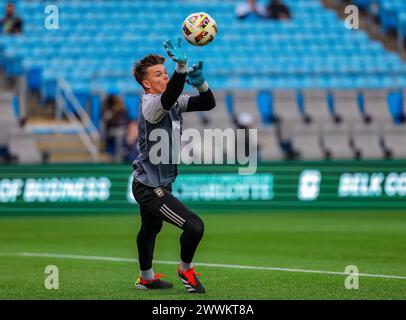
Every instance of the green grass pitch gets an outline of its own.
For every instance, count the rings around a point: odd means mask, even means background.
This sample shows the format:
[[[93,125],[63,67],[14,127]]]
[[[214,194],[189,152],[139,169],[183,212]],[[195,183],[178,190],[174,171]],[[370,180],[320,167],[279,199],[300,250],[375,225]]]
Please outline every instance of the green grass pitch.
[[[205,235],[195,258],[197,271],[202,273],[201,279],[207,290],[205,295],[188,294],[176,276],[176,265],[155,263],[153,271],[167,274],[166,279],[174,283],[174,289],[162,291],[134,290],[133,285],[138,273],[138,264],[134,261],[100,261],[96,258],[92,260],[86,257],[112,257],[133,259],[137,257],[135,240],[139,225],[139,215],[126,215],[31,217],[0,217],[0,299],[211,299],[406,299],[406,278],[400,279],[360,276],[359,289],[347,290],[343,284],[347,275],[230,268],[197,265],[203,263],[344,272],[346,265],[356,265],[361,273],[380,275],[406,276],[406,212],[366,212],[348,211],[336,212],[318,211],[314,213],[274,212],[270,213],[238,212],[227,214],[204,211],[201,215],[205,223]],[[156,260],[177,262],[179,254],[179,240],[180,230],[166,223],[157,240],[155,255]],[[56,265],[59,270],[59,290],[47,290],[44,286],[45,275],[44,270],[47,265]],[[20,256],[20,252],[78,255],[83,255],[83,259],[65,259],[58,257]]]

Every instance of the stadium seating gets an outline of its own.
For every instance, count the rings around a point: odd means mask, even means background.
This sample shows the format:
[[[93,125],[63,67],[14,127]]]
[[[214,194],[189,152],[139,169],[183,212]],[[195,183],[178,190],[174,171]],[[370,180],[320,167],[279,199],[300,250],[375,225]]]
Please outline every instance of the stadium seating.
[[[265,160],[282,160],[286,158],[286,156],[283,150],[279,141],[278,131],[277,133],[276,127],[272,126],[262,128],[259,132],[258,138],[259,144],[259,155],[260,159]]]
[[[295,151],[299,153],[298,156],[304,160],[321,159],[325,158],[326,155],[321,143],[321,136],[320,131],[319,124],[308,125],[304,125],[296,124],[290,132],[290,140],[292,141],[292,145]]]
[[[359,96],[358,92],[354,90],[341,91],[335,90],[333,93],[333,103],[334,113],[344,122],[360,122],[364,121],[365,116],[363,112],[360,111],[358,100]]]
[[[339,124],[327,123],[323,125],[322,132],[322,144],[327,153],[327,157],[331,159],[351,159],[355,157],[354,150],[351,144],[350,126],[346,123]]]
[[[381,24],[382,30],[386,32],[391,29],[393,30],[400,31],[406,40],[406,2],[402,0],[353,0],[353,3],[358,6],[365,9],[371,13],[378,16]]]
[[[220,89],[316,88],[359,88],[392,87],[406,84],[406,67],[396,54],[386,52],[381,44],[370,39],[365,32],[345,30],[343,22],[333,12],[325,9],[319,0],[292,0],[286,1],[291,8],[293,16],[292,21],[286,22],[263,20],[239,21],[233,16],[235,3],[217,1],[191,2],[177,1],[176,5],[167,5],[166,1],[149,2],[139,1],[74,1],[55,1],[60,11],[60,30],[47,30],[44,26],[44,4],[36,1],[18,1],[18,10],[25,22],[24,36],[16,37],[2,37],[3,61],[8,72],[14,74],[27,70],[31,76],[31,88],[39,87],[47,98],[53,97],[56,78],[62,77],[70,83],[76,92],[97,93],[116,89],[122,93],[138,91],[130,74],[132,63],[148,52],[162,52],[161,41],[167,37],[173,38],[180,35],[179,25],[186,13],[197,10],[206,10],[216,18],[219,26],[219,34],[215,42],[206,48],[187,47],[191,62],[201,58],[206,62],[206,72],[213,87]],[[394,78],[392,74],[397,74],[397,84]]]
[[[406,135],[406,131],[405,127],[398,126],[391,124],[386,124],[382,130],[383,134],[383,138],[384,144],[386,148],[389,152],[392,158],[399,159],[406,159],[406,141],[405,137]]]
[[[368,159],[383,159],[385,156],[385,150],[382,146],[382,142],[381,137],[378,126],[375,124],[366,125],[362,124],[356,124],[353,129],[353,140],[354,146],[361,158]]]
[[[207,11],[217,20],[219,33],[215,41],[207,47],[193,47],[184,42],[190,61],[204,60],[206,76],[217,97],[217,114],[187,115],[185,125],[202,129],[210,122],[210,127],[226,128],[233,126],[232,118],[245,111],[251,112],[256,126],[269,134],[269,141],[264,142],[261,154],[268,160],[286,157],[291,147],[302,158],[323,158],[368,157],[359,143],[371,145],[375,151],[371,157],[385,157],[385,141],[393,148],[396,134],[382,129],[384,125],[401,122],[405,100],[401,89],[406,87],[406,65],[397,54],[386,51],[380,42],[373,40],[363,30],[347,30],[334,11],[326,9],[319,0],[286,0],[294,18],[288,22],[256,19],[239,20],[234,17],[235,1],[146,1],[71,0],[54,1],[59,9],[59,30],[47,30],[44,26],[44,1],[19,0],[17,4],[18,12],[24,20],[24,34],[16,37],[0,36],[0,62],[8,75],[27,74],[29,88],[40,91],[42,100],[54,99],[58,80],[63,79],[69,83],[83,106],[90,101],[90,114],[97,128],[100,117],[100,97],[107,93],[118,93],[123,96],[131,117],[136,118],[140,89],[131,76],[131,67],[135,61],[150,52],[164,53],[160,43],[166,38],[175,38],[181,34],[179,25],[187,14],[194,11]],[[363,139],[361,127],[369,121],[377,122],[374,141]],[[395,0],[379,0],[383,7],[398,8]],[[346,132],[337,124],[340,120],[350,127]],[[171,73],[174,66],[168,64]],[[368,5],[369,1],[365,0],[362,5]],[[400,155],[396,150],[392,155]]]

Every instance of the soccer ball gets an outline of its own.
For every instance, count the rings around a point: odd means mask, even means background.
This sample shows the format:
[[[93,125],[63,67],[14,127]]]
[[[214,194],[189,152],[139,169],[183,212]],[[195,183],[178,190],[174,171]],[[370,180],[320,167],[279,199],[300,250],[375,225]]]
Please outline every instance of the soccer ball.
[[[212,42],[215,37],[217,33],[217,25],[215,21],[209,14],[202,12],[190,14],[184,21],[182,27],[182,31],[183,35],[187,41],[193,45],[198,46],[204,46]]]

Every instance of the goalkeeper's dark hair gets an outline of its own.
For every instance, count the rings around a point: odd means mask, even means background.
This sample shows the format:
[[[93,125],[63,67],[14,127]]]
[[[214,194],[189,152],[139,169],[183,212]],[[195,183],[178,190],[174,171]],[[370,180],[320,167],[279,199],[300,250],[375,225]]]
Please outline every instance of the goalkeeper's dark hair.
[[[146,74],[146,72],[147,68],[155,65],[164,64],[165,60],[163,56],[155,54],[149,54],[142,59],[135,63],[132,70],[132,73],[137,82],[142,86],[142,81],[143,81]]]

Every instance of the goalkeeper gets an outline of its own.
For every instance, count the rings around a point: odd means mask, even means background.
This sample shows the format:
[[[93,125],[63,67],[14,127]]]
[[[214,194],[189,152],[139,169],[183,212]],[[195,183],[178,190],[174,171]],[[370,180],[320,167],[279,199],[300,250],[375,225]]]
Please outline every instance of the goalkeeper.
[[[140,270],[140,274],[136,282],[136,288],[143,289],[166,289],[174,286],[170,283],[161,279],[165,275],[153,272],[152,264],[155,239],[165,221],[183,230],[180,239],[180,262],[178,266],[178,276],[186,288],[190,293],[204,293],[205,289],[197,277],[192,261],[196,250],[204,232],[204,224],[200,217],[190,210],[178,199],[172,195],[172,185],[177,175],[177,165],[172,163],[166,164],[153,164],[150,159],[149,151],[157,143],[156,139],[150,139],[149,134],[155,129],[163,129],[168,133],[170,145],[168,151],[174,147],[176,153],[180,152],[176,145],[172,146],[172,122],[182,123],[182,112],[205,111],[213,109],[215,105],[215,99],[203,75],[203,65],[201,61],[188,69],[186,56],[181,47],[180,37],[176,46],[169,40],[164,42],[164,48],[169,57],[176,63],[176,69],[169,80],[164,64],[165,58],[159,55],[150,54],[139,61],[134,65],[133,74],[137,82],[142,86],[144,91],[139,108],[139,138],[138,142],[139,150],[139,155],[133,163],[134,168],[132,190],[134,196],[140,207],[141,227],[137,236],[137,242]],[[193,96],[182,94],[185,82],[197,89],[200,94]],[[169,159],[176,159],[172,154]]]

